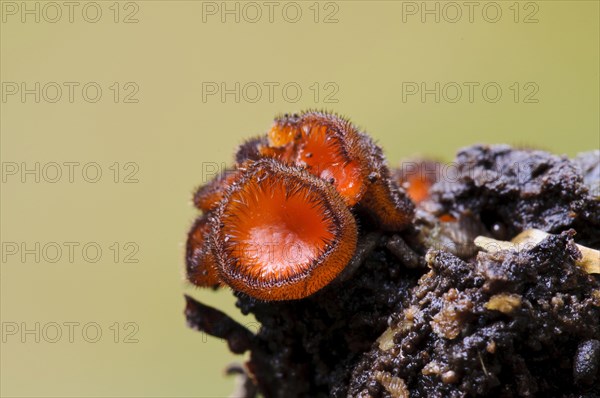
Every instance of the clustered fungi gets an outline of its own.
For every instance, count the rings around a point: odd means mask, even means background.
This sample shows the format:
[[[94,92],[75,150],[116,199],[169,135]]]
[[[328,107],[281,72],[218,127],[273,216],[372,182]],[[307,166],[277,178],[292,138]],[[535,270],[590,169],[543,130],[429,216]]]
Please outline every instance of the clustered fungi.
[[[384,230],[400,231],[412,221],[414,206],[401,187],[392,179],[381,150],[370,138],[341,117],[318,112],[306,112],[299,115],[285,115],[277,119],[267,135],[255,138],[242,145],[237,152],[235,168],[199,188],[194,196],[194,203],[204,213],[195,222],[189,234],[187,245],[187,278],[195,285],[205,287],[224,285],[263,300],[287,300],[304,298],[323,288],[341,273],[354,255],[358,236],[356,215],[360,213]]]
[[[344,120],[317,112],[277,119],[268,135],[249,141],[238,150],[235,169],[197,191],[194,203],[205,212],[195,223],[188,237],[187,259],[188,279],[197,286],[231,285],[242,314],[253,314],[262,327],[254,334],[222,312],[187,297],[186,318],[191,327],[226,340],[232,353],[251,352],[247,363],[227,370],[243,380],[234,396],[247,397],[363,397],[422,398],[429,397],[529,397],[600,398],[600,218],[600,151],[585,153],[572,160],[539,151],[497,146],[474,146],[459,152],[451,179],[441,174],[440,162],[413,161],[401,169],[388,171],[379,148]],[[292,263],[288,276],[302,275],[291,284],[257,283],[255,279],[286,258],[277,249],[264,258],[248,245],[267,242],[276,234],[283,245],[300,240],[315,251],[298,250],[301,261]],[[282,202],[316,235],[294,232],[276,213]],[[334,239],[343,232],[352,243],[344,249]],[[522,246],[522,238],[535,236],[533,243]],[[234,236],[234,247],[227,246],[228,236]],[[304,191],[304,182],[317,187]],[[302,203],[313,203],[309,212]],[[271,224],[265,233],[263,220]],[[258,236],[247,236],[255,228]],[[320,267],[336,271],[316,271]]]

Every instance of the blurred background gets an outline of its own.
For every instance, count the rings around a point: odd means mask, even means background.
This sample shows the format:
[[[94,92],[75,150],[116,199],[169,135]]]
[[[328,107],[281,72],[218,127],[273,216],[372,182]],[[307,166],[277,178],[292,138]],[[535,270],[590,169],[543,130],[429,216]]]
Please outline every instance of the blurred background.
[[[570,156],[599,147],[599,2],[593,1],[409,2],[375,1],[219,2],[146,0],[129,2],[1,2],[1,142],[2,174],[1,211],[1,328],[0,395],[10,397],[226,397],[235,383],[222,372],[228,363],[245,359],[231,355],[223,342],[185,328],[183,293],[223,310],[253,330],[259,325],[238,313],[231,292],[196,290],[183,280],[183,253],[187,230],[197,214],[190,202],[193,189],[231,162],[235,147],[248,137],[267,131],[275,114],[313,108],[332,110],[348,116],[378,140],[392,165],[418,153],[450,161],[458,148],[475,143],[503,143],[541,148]]]

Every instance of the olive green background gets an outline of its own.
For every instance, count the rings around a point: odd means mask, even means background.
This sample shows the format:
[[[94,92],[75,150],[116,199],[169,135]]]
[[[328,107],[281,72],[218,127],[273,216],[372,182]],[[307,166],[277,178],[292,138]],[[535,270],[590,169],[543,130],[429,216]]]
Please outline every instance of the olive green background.
[[[66,14],[56,24],[4,14],[1,29],[1,79],[3,83],[68,82],[96,82],[103,88],[101,101],[87,103],[76,88],[72,104],[65,95],[57,103],[9,94],[1,104],[1,162],[43,166],[51,162],[99,163],[104,175],[98,183],[87,183],[78,173],[71,184],[64,175],[57,183],[7,176],[1,194],[1,238],[4,243],[97,242],[104,251],[100,261],[90,264],[78,254],[72,264],[65,253],[56,263],[9,255],[1,265],[1,318],[3,325],[47,326],[50,322],[99,323],[104,335],[97,343],[86,342],[77,328],[73,343],[65,335],[56,343],[4,333],[1,348],[1,396],[227,397],[234,383],[222,373],[228,362],[243,360],[228,353],[225,343],[186,328],[182,313],[184,292],[220,308],[256,330],[255,322],[238,314],[230,291],[206,291],[191,288],[183,279],[183,244],[189,226],[196,214],[189,201],[194,187],[206,180],[213,165],[231,161],[234,148],[246,137],[266,131],[275,114],[317,107],[341,112],[378,139],[392,164],[410,155],[423,154],[450,160],[457,148],[475,143],[505,143],[538,147],[569,155],[599,147],[599,3],[595,1],[546,1],[517,3],[519,21],[515,23],[514,2],[498,2],[503,14],[496,24],[482,17],[483,1],[476,10],[470,23],[467,16],[452,24],[453,9],[441,9],[440,23],[402,12],[422,3],[382,1],[342,1],[318,4],[319,16],[315,24],[314,2],[298,2],[303,15],[296,24],[284,20],[281,9],[287,4],[278,1],[272,24],[263,5],[262,19],[252,24],[251,8],[236,22],[233,16],[207,15],[204,23],[202,1],[137,1],[136,23],[123,23],[123,17],[136,9],[121,2],[118,24],[114,22],[113,2],[98,2],[103,12],[100,22],[90,24],[81,17],[82,1],[71,24]],[[465,89],[458,103],[445,100],[455,95],[450,91],[436,103],[432,95],[403,97],[403,85],[477,82],[472,103]],[[229,88],[255,81],[264,91],[256,103],[252,83],[236,103],[234,95],[202,97],[203,83],[226,82]],[[114,162],[138,164],[137,183],[114,183],[110,167]],[[111,242],[138,244],[137,263],[113,262]],[[137,84],[136,103],[115,102],[110,87],[115,82]],[[136,322],[138,343],[124,343],[124,329],[116,343],[110,325]],[[484,99],[480,87],[493,81],[504,90],[495,104]],[[285,98],[280,88],[291,82],[303,88],[297,103],[291,90]],[[537,103],[525,103],[523,96],[533,89],[538,86]],[[271,103],[264,81],[279,85]],[[521,97],[515,103],[513,83],[519,81]],[[526,16],[535,11],[536,23],[523,23]],[[333,12],[336,23],[323,23],[323,18]],[[336,103],[323,101],[334,88]],[[313,98],[319,82],[319,99]],[[288,5],[288,19],[295,17]]]

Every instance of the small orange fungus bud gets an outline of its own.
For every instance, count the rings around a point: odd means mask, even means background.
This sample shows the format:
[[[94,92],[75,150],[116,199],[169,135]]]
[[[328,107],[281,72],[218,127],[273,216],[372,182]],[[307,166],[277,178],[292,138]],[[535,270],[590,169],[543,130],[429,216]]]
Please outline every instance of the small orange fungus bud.
[[[440,173],[440,163],[429,160],[417,160],[415,161],[408,161],[403,163],[401,168],[397,169],[394,174],[394,178],[397,183],[406,189],[407,194],[416,205],[430,198],[430,188],[438,181]]]
[[[444,222],[457,222],[458,220],[453,216],[449,214],[443,214],[439,216],[439,221]]]

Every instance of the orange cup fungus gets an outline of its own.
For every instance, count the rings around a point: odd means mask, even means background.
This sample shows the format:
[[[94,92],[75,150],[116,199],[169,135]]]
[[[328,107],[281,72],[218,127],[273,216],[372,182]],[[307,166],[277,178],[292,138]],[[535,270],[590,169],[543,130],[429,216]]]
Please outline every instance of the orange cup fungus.
[[[405,161],[401,167],[394,171],[394,178],[399,185],[405,188],[406,192],[412,201],[416,204],[418,204],[430,198],[430,188],[440,179],[440,163],[430,160],[417,160],[413,161]]]
[[[204,212],[208,212],[215,210],[221,200],[222,200],[228,186],[232,184],[237,176],[237,172],[228,169],[225,173],[220,174],[210,182],[200,187],[199,188],[194,195],[193,202],[196,207]]]
[[[348,122],[338,117],[327,114],[311,112],[300,115],[285,116],[277,119],[268,134],[268,146],[263,147],[262,153],[267,156],[272,156],[288,164],[292,164],[304,167],[312,174],[332,184],[349,206],[355,205],[365,193],[367,186],[367,177],[369,171],[365,147],[368,142],[361,142],[362,138],[358,131]]]
[[[339,116],[318,112],[306,112],[299,115],[278,117],[267,135],[251,139],[241,146],[236,155],[236,167],[199,189],[194,196],[194,204],[206,214],[196,221],[189,234],[187,245],[187,277],[194,285],[207,287],[224,284],[261,300],[287,300],[304,298],[316,292],[331,282],[346,266],[353,256],[357,242],[356,210],[364,209],[378,229],[397,231],[408,226],[415,208],[404,192],[392,179],[381,150],[370,138]]]
[[[240,179],[229,191],[215,215],[218,224],[213,231],[211,244],[219,267],[219,274],[223,282],[235,289],[264,300],[298,299],[310,295],[329,283],[341,272],[352,257],[356,248],[357,234],[355,219],[342,199],[329,184],[299,168],[286,166],[272,160],[265,159],[252,164],[242,174]]]
[[[208,241],[210,230],[210,224],[207,216],[203,215],[195,221],[188,235],[186,247],[186,268],[188,280],[195,285],[207,287],[219,285],[220,281],[217,270],[215,260]]]

